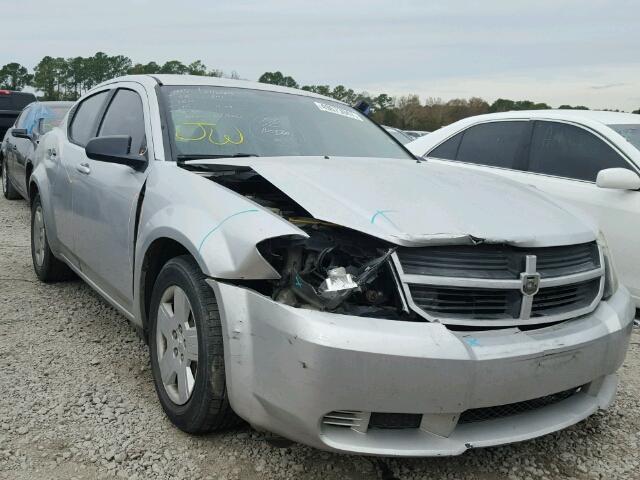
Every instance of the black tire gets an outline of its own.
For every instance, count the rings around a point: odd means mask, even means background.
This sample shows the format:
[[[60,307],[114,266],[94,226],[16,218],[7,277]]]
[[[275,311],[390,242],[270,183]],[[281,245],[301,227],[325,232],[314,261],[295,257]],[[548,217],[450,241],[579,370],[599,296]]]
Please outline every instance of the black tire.
[[[156,390],[161,404],[166,414],[174,425],[187,433],[200,434],[232,427],[241,421],[233,411],[227,397],[222,329],[217,302],[211,287],[205,282],[206,278],[193,258],[186,254],[169,260],[161,270],[154,285],[149,312],[150,332],[149,341],[152,371]],[[192,316],[197,330],[198,358],[193,390],[188,400],[181,405],[172,401],[163,383],[159,364],[158,313],[163,296],[167,290],[175,286],[184,291],[191,307]]]
[[[34,230],[38,208],[42,213],[42,206],[40,196],[36,195],[31,206],[31,251],[33,264],[35,272],[40,280],[47,283],[59,281],[68,280],[75,277],[74,272],[63,262],[54,256],[49,246],[46,230],[43,222],[42,236],[43,234],[43,247],[40,255],[36,255],[36,242]]]
[[[9,178],[8,171],[8,166],[5,158],[2,162],[2,188],[4,197],[9,200],[16,200],[22,198],[18,192],[14,187],[11,182]]]

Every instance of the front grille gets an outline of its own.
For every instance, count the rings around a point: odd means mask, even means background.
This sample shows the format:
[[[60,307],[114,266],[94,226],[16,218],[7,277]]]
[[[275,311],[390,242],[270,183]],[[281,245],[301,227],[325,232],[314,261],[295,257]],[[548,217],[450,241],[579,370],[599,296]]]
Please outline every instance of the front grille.
[[[423,317],[449,324],[489,327],[516,325],[533,325],[560,321],[587,313],[594,309],[601,295],[604,271],[597,242],[555,247],[526,248],[492,244],[421,247],[401,247],[392,255],[407,301],[407,306]]]
[[[458,424],[465,424],[478,422],[503,418],[539,409],[558,403],[571,397],[580,391],[582,387],[579,387],[554,394],[530,400],[505,405],[467,410],[461,414]]]
[[[526,248],[514,247],[506,245],[448,246],[402,248],[397,252],[404,274],[472,278],[509,279],[518,279],[525,266],[525,256],[536,255],[538,264],[538,271],[542,277],[550,277],[574,274],[595,269],[600,266],[599,252],[596,242],[582,244],[556,247]]]
[[[519,315],[521,296],[518,291],[502,289],[469,288],[411,284],[409,288],[414,303],[423,310],[435,316],[466,318],[515,318]]]
[[[561,312],[568,308],[570,309],[586,307],[591,303],[598,293],[600,285],[600,278],[580,283],[540,289],[540,291],[533,297],[532,316],[547,315]]]
[[[595,269],[600,267],[600,260],[598,248],[596,242],[566,246],[541,248],[534,251],[537,258],[537,270],[540,274],[542,278],[549,277],[554,277],[579,273]]]
[[[419,428],[422,418],[421,414],[386,413],[385,413],[372,412],[369,423],[369,428],[388,429],[396,429]]]

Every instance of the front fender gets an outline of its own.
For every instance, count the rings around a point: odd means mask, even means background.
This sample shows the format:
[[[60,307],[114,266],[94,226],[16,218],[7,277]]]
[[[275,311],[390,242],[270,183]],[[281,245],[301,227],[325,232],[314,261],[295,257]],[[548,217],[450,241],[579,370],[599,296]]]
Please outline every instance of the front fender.
[[[260,279],[278,279],[280,274],[260,255],[256,245],[265,239],[282,236],[294,236],[307,237],[306,233],[277,215],[244,197],[201,176],[183,169],[170,162],[155,161],[148,178],[139,223],[135,256],[134,285],[139,286],[143,260],[148,249],[158,239],[167,238],[178,242],[194,257],[205,275],[219,279],[253,280]]]

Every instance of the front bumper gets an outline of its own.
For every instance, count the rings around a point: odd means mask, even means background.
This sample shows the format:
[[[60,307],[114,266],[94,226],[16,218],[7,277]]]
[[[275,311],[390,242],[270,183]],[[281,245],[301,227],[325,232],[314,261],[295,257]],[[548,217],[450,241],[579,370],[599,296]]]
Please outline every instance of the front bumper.
[[[537,330],[523,331],[514,328],[476,332],[455,332],[438,323],[407,322],[347,316],[294,308],[281,304],[248,289],[210,280],[218,299],[225,333],[225,364],[230,402],[236,412],[254,426],[321,449],[364,454],[414,456],[457,455],[468,449],[526,440],[572,425],[610,404],[614,397],[617,383],[615,372],[623,361],[629,342],[635,309],[624,287],[589,315]],[[334,411],[354,411],[367,417],[371,412],[421,414],[420,427],[395,429],[349,427],[322,424],[324,416]],[[514,415],[469,423],[459,423],[459,415],[467,410],[507,405],[547,396],[582,386],[579,392],[559,402]]]

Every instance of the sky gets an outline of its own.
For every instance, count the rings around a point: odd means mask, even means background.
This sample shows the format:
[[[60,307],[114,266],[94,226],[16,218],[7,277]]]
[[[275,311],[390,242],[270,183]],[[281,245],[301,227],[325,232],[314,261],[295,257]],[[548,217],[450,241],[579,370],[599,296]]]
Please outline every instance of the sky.
[[[187,63],[200,58],[208,67],[237,72],[243,79],[256,80],[263,72],[279,70],[302,84],[341,84],[354,90],[395,95],[418,94],[422,101],[429,97],[446,99],[479,96],[490,102],[498,98],[525,99],[557,105],[568,104],[630,111],[640,108],[640,1],[636,0],[487,0],[477,1],[443,0],[327,0],[317,1],[259,0],[113,0],[101,2],[73,0],[11,2],[1,1],[3,22],[0,31],[0,65],[16,61],[32,69],[43,56],[89,56],[98,51],[129,56],[135,62],[178,60]]]

